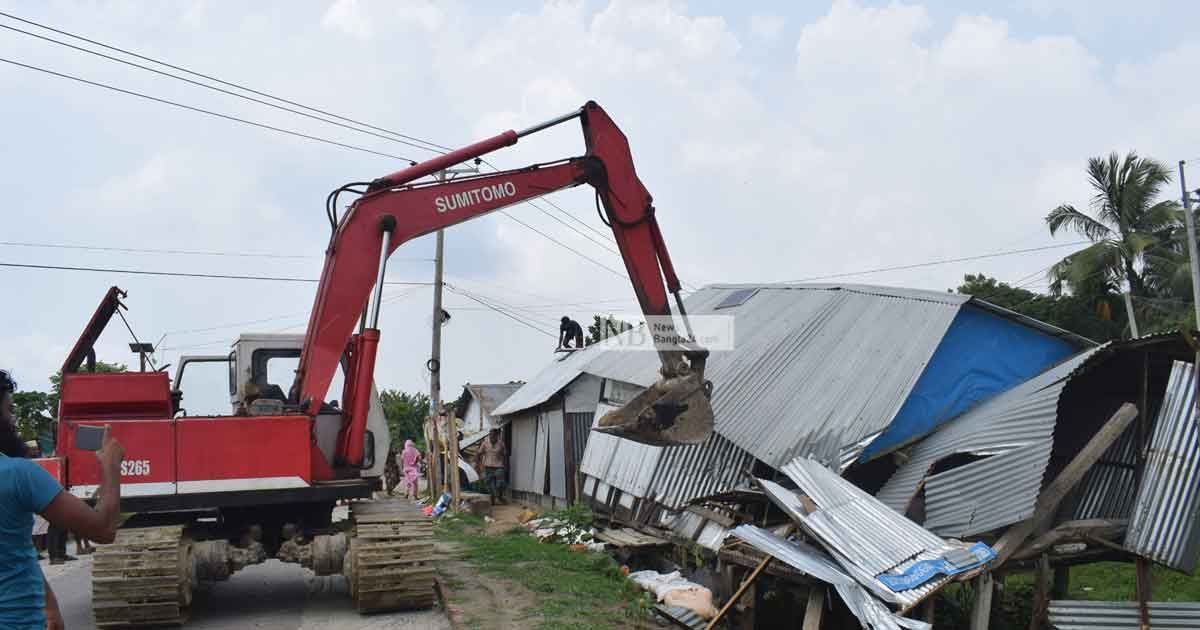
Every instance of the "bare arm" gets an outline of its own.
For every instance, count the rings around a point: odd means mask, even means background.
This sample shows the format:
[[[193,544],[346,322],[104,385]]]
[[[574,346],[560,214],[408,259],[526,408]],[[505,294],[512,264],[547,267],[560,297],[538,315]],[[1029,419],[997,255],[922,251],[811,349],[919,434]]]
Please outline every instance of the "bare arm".
[[[51,587],[43,574],[45,607],[44,610],[47,621],[47,630],[63,630],[64,624],[59,606],[55,595]]]
[[[100,482],[97,502],[94,508],[68,492],[60,492],[44,510],[43,515],[54,526],[74,532],[82,537],[102,543],[111,543],[115,537],[120,511],[120,465],[124,454],[123,447],[106,432],[102,449],[96,453],[100,464]]]

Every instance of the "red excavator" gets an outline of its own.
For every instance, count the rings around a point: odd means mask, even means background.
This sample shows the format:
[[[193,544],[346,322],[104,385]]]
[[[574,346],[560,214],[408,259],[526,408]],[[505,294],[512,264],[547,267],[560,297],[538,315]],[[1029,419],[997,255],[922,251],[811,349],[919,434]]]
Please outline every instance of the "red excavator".
[[[183,622],[196,580],[219,580],[246,566],[273,557],[303,565],[319,575],[345,574],[358,611],[374,612],[432,605],[432,546],[429,520],[405,502],[368,500],[377,487],[389,441],[373,382],[385,270],[389,255],[404,242],[523,201],[582,184],[594,186],[604,222],[611,228],[644,315],[655,318],[662,379],[624,407],[601,418],[597,430],[657,445],[699,443],[712,432],[711,385],[703,380],[706,351],[692,344],[658,341],[692,338],[676,275],[657,222],[651,196],[637,176],[626,137],[600,106],[591,101],[578,110],[521,131],[512,130],[369,182],[347,184],[330,193],[326,209],[333,231],[305,337],[244,334],[228,356],[184,358],[173,388],[165,372],[94,373],[80,368],[94,364],[93,343],[117,309],[123,308],[119,288],[110,290],[63,366],[57,457],[44,462],[73,494],[89,498],[99,480],[95,456],[73,446],[78,425],[108,425],[127,450],[122,472],[122,510],[136,514],[123,525],[114,544],[100,547],[93,566],[93,610],[99,627]],[[583,156],[444,182],[418,180],[513,144],[521,138],[574,119],[580,120],[587,150]],[[232,416],[188,416],[179,384],[188,361],[228,361]],[[271,373],[272,359],[299,358],[288,393]],[[688,335],[674,335],[668,293],[673,293]],[[353,499],[348,521],[332,523],[334,503]],[[336,214],[338,197],[349,192],[361,195],[339,219]],[[326,396],[339,370],[344,377],[339,404]]]

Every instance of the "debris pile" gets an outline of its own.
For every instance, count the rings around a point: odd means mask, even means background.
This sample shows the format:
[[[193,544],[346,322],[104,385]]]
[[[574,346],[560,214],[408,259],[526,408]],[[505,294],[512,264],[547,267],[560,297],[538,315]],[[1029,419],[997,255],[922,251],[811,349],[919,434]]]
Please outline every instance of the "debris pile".
[[[524,525],[540,542],[564,544],[574,547],[580,546],[591,551],[604,551],[606,547],[605,543],[595,540],[596,531],[593,527],[577,523],[565,518],[549,517],[530,519]]]
[[[679,571],[663,574],[650,570],[631,573],[627,576],[645,590],[654,594],[658,602],[691,610],[704,619],[713,619],[719,612],[714,608],[712,592],[707,588],[683,578]]]

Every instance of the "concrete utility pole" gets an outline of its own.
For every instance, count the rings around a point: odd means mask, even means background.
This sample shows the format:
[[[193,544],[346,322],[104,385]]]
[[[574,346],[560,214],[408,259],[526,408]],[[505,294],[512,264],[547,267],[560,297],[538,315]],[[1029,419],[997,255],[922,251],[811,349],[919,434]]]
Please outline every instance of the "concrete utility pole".
[[[458,449],[457,430],[452,418],[447,417],[446,432],[447,451],[444,469],[440,467],[440,445],[438,441],[438,423],[444,414],[440,393],[441,343],[441,330],[443,323],[443,278],[444,234],[442,230],[437,230],[436,241],[431,360],[428,365],[430,372],[430,414],[433,419],[434,450],[438,458],[434,463],[439,475],[446,477],[438,484],[439,490],[448,489],[452,497],[452,510],[458,505],[460,492],[458,470]],[[444,183],[458,174],[467,173],[478,173],[478,168],[477,166],[451,168],[438,172],[437,177],[439,182]]]
[[[1186,187],[1185,174],[1185,160],[1179,160],[1178,165],[1183,207],[1185,211],[1185,221],[1188,244],[1190,271],[1193,294],[1193,305],[1197,326],[1200,327],[1200,261],[1198,261],[1196,235],[1193,214],[1192,216],[1190,194]]]

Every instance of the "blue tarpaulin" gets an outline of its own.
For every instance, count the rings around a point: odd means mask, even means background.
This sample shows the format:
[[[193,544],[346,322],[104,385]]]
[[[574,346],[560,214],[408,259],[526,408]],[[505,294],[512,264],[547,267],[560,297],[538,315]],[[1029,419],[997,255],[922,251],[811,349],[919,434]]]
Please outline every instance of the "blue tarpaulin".
[[[906,400],[887,429],[864,450],[859,461],[865,461],[905,445],[925,435],[979,402],[1003,392],[1052,366],[1078,350],[1070,342],[967,304],[959,311]]]

